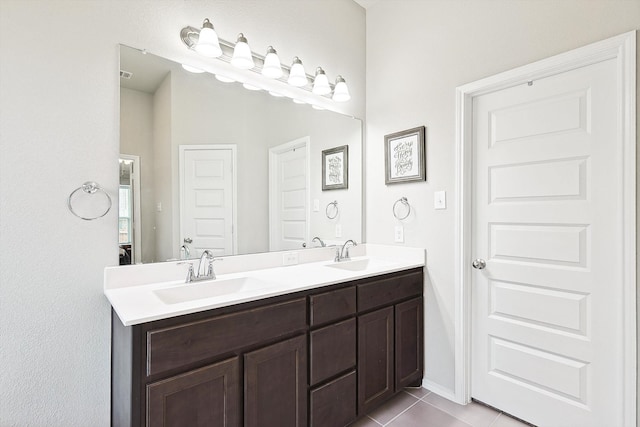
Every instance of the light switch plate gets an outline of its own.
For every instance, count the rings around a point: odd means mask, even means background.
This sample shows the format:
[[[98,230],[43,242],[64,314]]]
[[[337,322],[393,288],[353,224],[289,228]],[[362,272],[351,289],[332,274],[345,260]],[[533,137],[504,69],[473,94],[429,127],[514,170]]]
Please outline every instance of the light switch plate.
[[[340,224],[336,224],[335,227],[335,237],[340,238],[338,237],[342,237],[342,229]]]
[[[446,192],[444,191],[436,191],[438,192],[434,192],[434,209],[446,209]]]
[[[394,237],[394,241],[397,243],[404,243],[404,230],[402,225],[396,225],[395,228]]]

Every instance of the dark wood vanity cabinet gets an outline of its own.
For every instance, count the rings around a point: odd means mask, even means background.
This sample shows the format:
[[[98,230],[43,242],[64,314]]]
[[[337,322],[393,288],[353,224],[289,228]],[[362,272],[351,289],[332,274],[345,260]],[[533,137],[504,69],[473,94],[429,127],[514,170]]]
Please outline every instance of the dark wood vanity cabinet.
[[[357,286],[358,301],[358,413],[366,413],[379,405],[404,387],[411,385],[419,385],[423,375],[423,294],[422,270],[402,273],[391,276],[383,276]]]
[[[422,268],[417,268],[311,290],[127,327],[112,312],[112,425],[157,427],[182,426],[216,426],[340,427],[349,425],[406,386],[420,384],[423,372]]]

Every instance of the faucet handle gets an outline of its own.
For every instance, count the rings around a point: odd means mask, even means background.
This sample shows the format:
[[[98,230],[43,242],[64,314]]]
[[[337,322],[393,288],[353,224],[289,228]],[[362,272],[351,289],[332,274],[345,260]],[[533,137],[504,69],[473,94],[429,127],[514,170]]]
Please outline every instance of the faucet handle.
[[[191,262],[179,262],[176,264],[180,265],[184,264],[188,265],[188,269],[187,274],[185,281],[185,283],[189,283],[195,279],[195,275],[193,265]]]

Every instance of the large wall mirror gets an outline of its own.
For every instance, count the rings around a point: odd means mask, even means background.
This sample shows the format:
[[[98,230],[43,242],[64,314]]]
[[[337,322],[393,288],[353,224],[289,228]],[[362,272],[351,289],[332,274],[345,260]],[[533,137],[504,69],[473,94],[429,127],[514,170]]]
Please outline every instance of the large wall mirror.
[[[317,236],[326,244],[338,243],[348,239],[362,241],[362,122],[357,119],[295,103],[289,98],[276,97],[264,91],[247,90],[239,82],[225,83],[217,80],[213,74],[188,72],[175,62],[122,45],[120,51],[121,90],[120,111],[120,168],[119,241],[122,264],[155,262],[198,257],[205,248],[219,256],[307,248],[319,245]]]

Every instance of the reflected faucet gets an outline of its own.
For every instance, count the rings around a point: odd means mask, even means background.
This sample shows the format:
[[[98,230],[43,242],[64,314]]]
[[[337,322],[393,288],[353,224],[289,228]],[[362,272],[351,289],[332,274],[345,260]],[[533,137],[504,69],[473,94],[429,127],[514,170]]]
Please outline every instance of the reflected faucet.
[[[341,248],[340,247],[336,247],[336,255],[334,261],[336,262],[345,261],[349,261],[350,259],[349,249],[348,245],[350,242],[353,246],[357,246],[357,243],[353,240],[350,239],[345,242]]]
[[[319,237],[318,238],[317,236],[312,239],[312,242],[317,241],[320,243],[321,247],[326,247],[326,245],[324,241]]]
[[[180,253],[181,259],[189,259],[190,253],[189,247],[185,244],[183,244],[180,248]],[[183,255],[184,253],[184,257]]]

